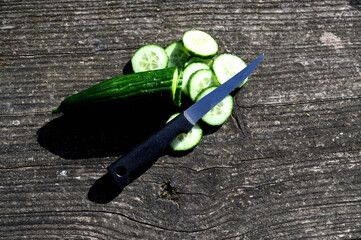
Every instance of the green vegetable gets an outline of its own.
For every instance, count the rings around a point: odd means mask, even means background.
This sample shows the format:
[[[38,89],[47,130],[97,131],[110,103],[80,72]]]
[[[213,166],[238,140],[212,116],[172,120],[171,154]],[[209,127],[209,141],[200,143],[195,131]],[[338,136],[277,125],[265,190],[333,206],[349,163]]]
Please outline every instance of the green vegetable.
[[[61,102],[60,106],[54,109],[52,113],[76,111],[83,108],[89,106],[116,102],[121,103],[123,102],[128,104],[136,102],[140,100],[149,99],[153,97],[159,97],[169,102],[173,101],[175,106],[180,106],[181,84],[178,77],[178,71],[176,67],[164,69],[144,72],[123,75],[109,79],[71,96],[66,98]]]
[[[222,125],[228,119],[232,112],[233,106],[233,99],[231,95],[228,95],[220,102],[207,113],[202,118],[203,121],[208,124],[214,126]],[[217,88],[215,87],[209,87],[202,91],[197,97],[196,101],[198,101],[203,97],[215,89]]]
[[[194,101],[195,101],[198,94],[206,88],[213,86],[217,86],[219,85],[217,80],[215,76],[212,71],[213,70],[205,69],[201,69],[192,74],[188,83],[188,91],[189,95],[193,102]]]
[[[174,151],[184,151],[189,150],[195,147],[200,141],[202,137],[203,133],[202,129],[201,128],[197,122],[188,133],[182,133],[177,136],[171,143],[170,145]],[[168,119],[167,123],[177,116],[180,113],[175,113]]]
[[[226,81],[245,68],[247,65],[242,59],[234,55],[230,54],[222,54],[218,56],[217,56],[214,61],[212,67],[212,68],[218,79],[220,84],[222,84]],[[240,87],[244,85],[248,79],[248,78],[240,84],[242,85],[238,86]]]
[[[181,41],[175,41],[165,48],[154,44],[148,44],[138,49],[130,60],[134,73],[111,78],[71,96],[64,99],[58,107],[54,109],[53,113],[64,112],[76,112],[83,109],[92,110],[96,106],[104,106],[109,103],[121,103],[123,107],[135,108],[135,103],[142,107],[136,108],[142,112],[152,108],[161,108],[160,104],[167,103],[178,108],[181,104],[181,92],[193,101],[197,101],[242,70],[248,65],[239,57],[231,54],[221,54],[216,57],[219,49],[216,41],[207,33],[197,30],[186,31]],[[233,107],[233,98],[229,95],[203,116],[202,121],[210,125],[221,125],[230,117]],[[190,132],[178,135],[170,146],[176,151],[184,151],[194,148],[201,140],[203,132],[197,123]],[[178,115],[174,114],[168,121]],[[239,87],[245,84],[246,80]]]
[[[186,49],[184,47],[182,42],[181,41],[177,41],[170,44],[170,45],[165,48],[165,50],[169,58],[168,65],[168,67],[174,67],[174,66],[178,67],[179,70],[182,69],[185,63],[190,56],[190,55]]]
[[[183,43],[186,49],[193,55],[202,58],[210,58],[216,55],[218,51],[218,45],[214,39],[208,34],[202,31],[196,30],[191,30],[186,32],[183,36]]]
[[[192,74],[199,70],[204,69],[210,69],[208,65],[204,63],[198,62],[196,62],[189,65],[185,68],[183,72],[182,85],[182,89],[183,93],[187,96],[189,96],[188,89],[188,82]]]
[[[167,54],[165,50],[161,47],[157,45],[151,44],[150,45],[146,45],[138,49],[133,56],[131,60],[133,71],[136,72],[134,73],[147,71],[167,68],[169,59]]]
[[[189,58],[188,58],[184,65],[184,67],[186,67],[192,63],[199,62],[205,63],[206,64],[210,67],[212,66],[213,60],[210,58],[200,58],[192,56]]]
[[[184,33],[182,40],[173,42],[165,48],[154,44],[148,44],[138,49],[130,60],[134,73],[115,77],[104,81],[80,92],[64,99],[59,106],[53,109],[53,113],[77,112],[81,110],[96,110],[98,106],[102,111],[104,106],[111,106],[105,110],[114,109],[112,103],[121,104],[120,110],[128,111],[127,107],[132,110],[136,108],[140,115],[149,110],[153,113],[154,108],[161,108],[163,113],[169,114],[163,107],[175,106],[179,107],[181,103],[181,92],[193,101],[197,101],[241,71],[247,64],[240,58],[231,54],[220,54],[213,60],[218,52],[218,44],[209,34],[198,30],[191,30]],[[229,95],[201,118],[203,122],[215,126],[223,124],[231,115],[233,107],[233,98]],[[190,132],[179,134],[170,145],[175,151],[185,151],[194,148],[201,140],[203,132],[200,126],[197,122]],[[172,115],[168,121],[176,117],[178,113]],[[246,80],[239,87],[245,84]],[[174,110],[172,107],[167,110]]]

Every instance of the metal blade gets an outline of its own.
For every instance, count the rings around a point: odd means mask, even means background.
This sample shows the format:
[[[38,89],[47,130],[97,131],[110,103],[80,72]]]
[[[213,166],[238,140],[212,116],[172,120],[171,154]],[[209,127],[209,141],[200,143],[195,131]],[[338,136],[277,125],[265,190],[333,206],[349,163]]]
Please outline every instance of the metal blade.
[[[199,120],[209,111],[229,94],[237,87],[252,73],[264,56],[263,54],[255,60],[245,68],[227,81],[195,103],[186,110],[185,109],[184,114],[188,121],[194,125]]]

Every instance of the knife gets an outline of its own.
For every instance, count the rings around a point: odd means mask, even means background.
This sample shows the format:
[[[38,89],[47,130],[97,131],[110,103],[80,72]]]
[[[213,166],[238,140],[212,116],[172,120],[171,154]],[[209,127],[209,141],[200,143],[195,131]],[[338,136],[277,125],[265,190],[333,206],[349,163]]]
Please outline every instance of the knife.
[[[188,108],[150,137],[132,150],[118,159],[107,168],[110,174],[118,187],[123,188],[151,167],[160,155],[161,153],[165,151],[172,141],[179,133],[188,133],[191,129],[204,115],[229,94],[249,76],[257,66],[265,54],[263,54],[245,68],[211,92]]]

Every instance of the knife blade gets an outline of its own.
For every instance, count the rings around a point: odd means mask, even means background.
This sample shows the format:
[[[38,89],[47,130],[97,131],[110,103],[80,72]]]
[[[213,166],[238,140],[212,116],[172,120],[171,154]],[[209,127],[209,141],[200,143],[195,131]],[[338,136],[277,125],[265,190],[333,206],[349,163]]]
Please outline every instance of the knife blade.
[[[201,99],[192,105],[182,113],[168,123],[157,132],[126,154],[119,158],[108,167],[108,171],[116,183],[118,187],[123,188],[143,173],[153,165],[162,152],[164,152],[172,141],[178,134],[189,132],[194,125],[210,110],[228,95],[248,77],[254,70],[265,55],[263,54],[238,73]]]

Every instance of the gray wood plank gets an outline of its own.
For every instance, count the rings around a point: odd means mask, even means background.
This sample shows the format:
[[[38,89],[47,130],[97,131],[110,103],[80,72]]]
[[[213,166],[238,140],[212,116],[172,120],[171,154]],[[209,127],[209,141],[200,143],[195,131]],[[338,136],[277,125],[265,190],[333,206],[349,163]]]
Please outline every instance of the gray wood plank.
[[[360,1],[349,0],[301,1],[277,0],[233,1],[66,1],[14,1],[2,0],[0,6],[0,199],[0,238],[7,239],[232,239],[292,239],[303,238],[326,239],[361,239],[361,93],[361,43],[360,39],[361,25]],[[108,78],[123,74],[124,68],[137,48],[146,44],[155,43],[164,47],[181,37],[188,29],[199,29],[210,33],[219,43],[221,53],[233,53],[250,62],[260,54],[265,53],[264,60],[245,86],[234,96],[235,106],[232,116],[222,127],[216,129],[208,128],[200,144],[192,151],[186,154],[167,153],[149,170],[125,189],[112,201],[106,204],[99,204],[88,198],[88,192],[95,182],[106,173],[106,167],[139,139],[130,137],[126,128],[106,119],[68,119],[51,114],[51,110],[59,104],[63,98]],[[144,125],[144,131],[152,131],[154,125]],[[123,116],[120,108],[115,115]]]

